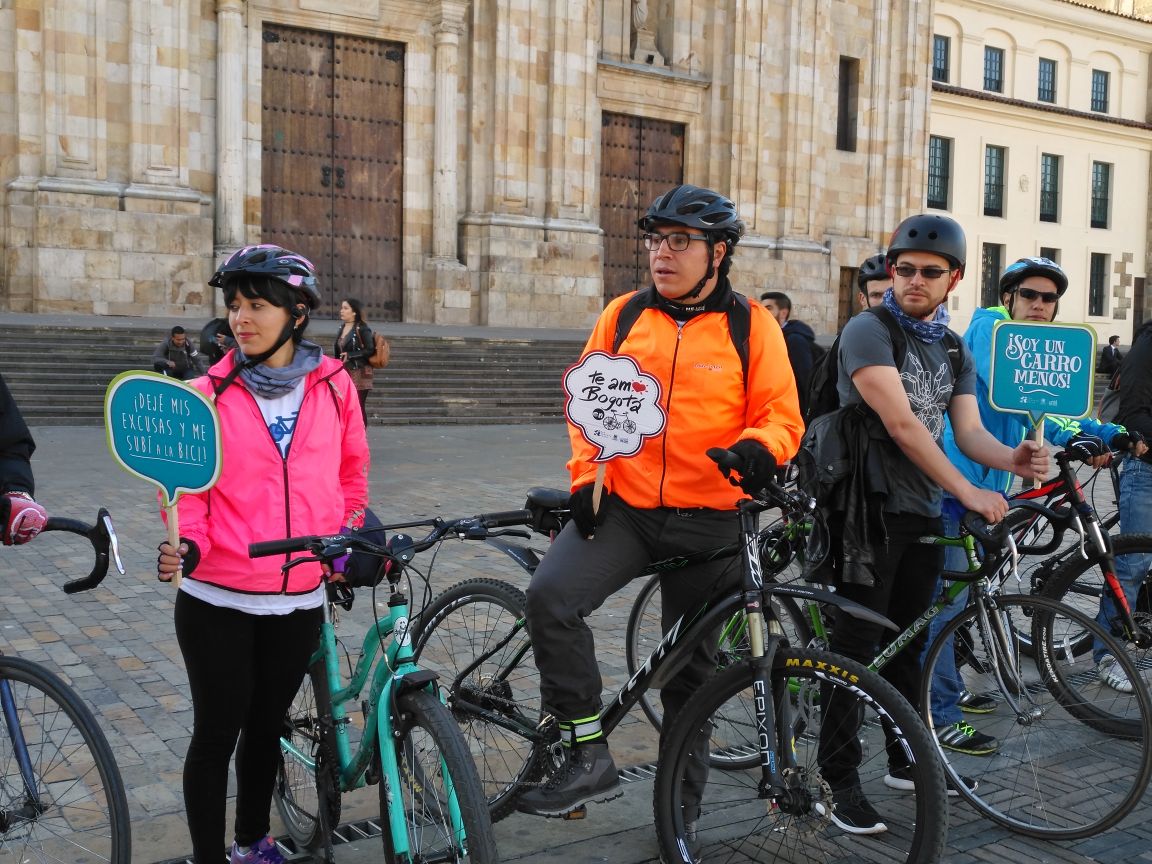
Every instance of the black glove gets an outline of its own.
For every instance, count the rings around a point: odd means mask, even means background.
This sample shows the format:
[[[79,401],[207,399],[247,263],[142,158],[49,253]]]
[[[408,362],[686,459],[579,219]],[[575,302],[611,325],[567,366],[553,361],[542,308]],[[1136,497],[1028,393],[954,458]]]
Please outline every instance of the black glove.
[[[1106,453],[1108,449],[1100,437],[1085,433],[1078,433],[1066,444],[1066,449],[1082,461],[1086,461]]]
[[[774,480],[777,464],[775,457],[766,447],[757,441],[749,439],[744,439],[732,444],[728,449],[743,459],[743,464],[737,468],[741,476],[739,481],[729,475],[728,481],[750,495],[755,495],[765,489]]]
[[[572,493],[568,502],[568,506],[570,517],[575,523],[582,537],[591,538],[595,533],[597,526],[603,523],[608,499],[608,495],[602,493],[599,512],[594,512],[593,505],[593,492],[594,484],[589,483],[576,488]]]
[[[1134,449],[1136,445],[1145,440],[1141,433],[1135,430],[1122,431],[1113,436],[1109,443],[1110,448],[1115,451],[1128,451]]]

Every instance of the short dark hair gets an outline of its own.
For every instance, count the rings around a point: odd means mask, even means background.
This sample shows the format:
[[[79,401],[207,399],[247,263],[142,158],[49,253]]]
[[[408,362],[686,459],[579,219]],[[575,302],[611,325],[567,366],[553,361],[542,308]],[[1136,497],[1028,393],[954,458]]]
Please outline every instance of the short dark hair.
[[[180,325],[176,325],[171,328],[170,335],[181,335],[186,333],[185,328]]]
[[[770,300],[774,302],[781,308],[790,311],[792,306],[790,299],[787,294],[777,291],[763,292],[760,297],[760,301]]]
[[[1113,335],[1109,337],[1108,342],[1110,344],[1114,343],[1119,341],[1120,337],[1117,335]]]

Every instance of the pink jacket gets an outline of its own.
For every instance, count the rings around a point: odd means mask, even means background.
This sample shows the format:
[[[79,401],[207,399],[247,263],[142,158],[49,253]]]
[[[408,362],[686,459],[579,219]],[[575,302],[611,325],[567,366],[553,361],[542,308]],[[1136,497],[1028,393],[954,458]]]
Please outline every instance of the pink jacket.
[[[221,471],[218,483],[205,493],[181,495],[177,503],[180,537],[196,542],[202,558],[188,577],[238,592],[299,594],[313,591],[322,579],[319,563],[302,564],[282,574],[283,557],[248,558],[248,543],[301,535],[338,533],[342,526],[361,526],[367,498],[370,457],[362,416],[353,384],[340,361],[324,356],[319,367],[306,377],[304,396],[287,456],[282,458],[252,394],[238,377],[217,400],[221,438]],[[211,397],[214,382],[232,370],[234,351],[210,368],[209,373],[188,383]]]

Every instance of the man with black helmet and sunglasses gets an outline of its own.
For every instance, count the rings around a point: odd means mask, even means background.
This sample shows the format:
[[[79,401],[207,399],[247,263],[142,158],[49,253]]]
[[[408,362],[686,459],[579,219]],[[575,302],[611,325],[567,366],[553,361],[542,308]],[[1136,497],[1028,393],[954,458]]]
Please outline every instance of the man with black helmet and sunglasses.
[[[939,446],[946,415],[951,421],[960,450],[979,463],[1030,479],[1047,474],[1048,452],[1030,440],[1012,450],[984,430],[974,393],[975,373],[971,354],[947,328],[946,301],[964,273],[967,241],[959,224],[944,215],[922,214],[903,220],[892,236],[885,260],[894,284],[879,307],[850,319],[840,337],[838,391],[841,406],[857,405],[880,420],[869,443],[869,459],[879,459],[887,488],[870,490],[882,515],[882,536],[872,540],[869,559],[859,554],[840,563],[839,593],[889,617],[902,631],[929,607],[943,562],[941,547],[918,543],[919,537],[940,532],[943,490],[994,524],[1008,512],[1002,495],[973,485],[949,461]],[[820,762],[823,778],[833,791],[832,821],[848,833],[868,835],[888,829],[861,787],[858,771],[861,755],[853,719],[855,708],[841,693],[829,693],[821,729]],[[877,625],[855,619],[833,629],[829,650],[869,664],[892,634]],[[922,634],[885,664],[882,673],[912,705],[918,705],[921,679],[920,655],[926,635]],[[895,742],[889,742],[887,786],[897,789],[915,788],[902,750]],[[902,333],[907,348],[898,359],[892,333]]]
[[[592,635],[584,619],[655,560],[713,548],[738,539],[739,527],[735,506],[740,495],[704,454],[712,447],[728,448],[742,457],[741,483],[761,489],[779,464],[795,455],[803,428],[782,331],[763,307],[735,293],[727,279],[734,249],[745,229],[731,200],[711,190],[683,184],[657,197],[639,222],[653,283],[642,291],[613,300],[600,316],[584,351],[628,355],[661,385],[660,403],[667,420],[661,433],[645,440],[635,456],[608,461],[601,507],[592,505],[597,452],[575,427],[570,428],[571,516],[535,572],[527,592],[527,619],[540,676],[542,702],[557,719],[567,759],[545,782],[519,798],[520,811],[558,817],[587,803],[619,796],[619,779],[598,719],[602,686]],[[729,559],[686,568],[662,576],[662,623],[667,627],[695,602],[734,584],[740,574]],[[693,660],[662,691],[665,726],[715,666],[713,654],[702,645]],[[630,309],[637,314],[620,340],[622,313]],[[703,782],[708,765],[701,760],[699,781]]]

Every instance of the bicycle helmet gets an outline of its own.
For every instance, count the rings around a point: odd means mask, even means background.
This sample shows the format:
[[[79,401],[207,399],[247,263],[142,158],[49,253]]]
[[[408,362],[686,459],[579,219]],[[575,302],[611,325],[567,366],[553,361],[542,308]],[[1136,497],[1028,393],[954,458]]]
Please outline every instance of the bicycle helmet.
[[[1062,297],[1068,287],[1068,280],[1067,276],[1060,266],[1050,259],[1042,257],[1025,257],[1006,267],[999,281],[999,289],[1001,293],[1015,293],[1021,282],[1031,276],[1041,276],[1050,280],[1055,284],[1058,296]]]
[[[934,253],[947,259],[962,276],[965,268],[966,254],[966,238],[963,230],[957,222],[949,217],[933,214],[920,214],[908,218],[901,222],[891,237],[886,257],[887,264],[894,265],[900,253],[914,251]]]
[[[866,292],[867,282],[891,279],[889,271],[888,273],[886,255],[879,253],[865,260],[860,266],[857,277],[858,288],[862,292]]]
[[[730,265],[732,250],[744,233],[745,227],[737,212],[735,204],[728,198],[714,191],[688,184],[682,184],[657,197],[649,207],[645,215],[637,221],[642,231],[649,231],[656,223],[669,223],[699,230],[705,234],[708,246],[708,266],[705,274],[693,288],[682,296],[668,299],[677,303],[697,298],[707,283],[718,272],[712,259],[716,241],[725,241],[726,247],[719,271],[721,277],[725,276]]]
[[[707,189],[683,183],[656,198],[638,223],[641,230],[648,231],[658,222],[673,223],[696,229],[735,246],[746,229],[733,202],[725,196]]]
[[[310,309],[316,309],[320,303],[320,295],[314,266],[306,257],[272,244],[261,244],[243,248],[232,254],[207,283],[213,287],[223,287],[231,280],[240,276],[264,276],[278,281],[298,291]]]

